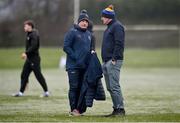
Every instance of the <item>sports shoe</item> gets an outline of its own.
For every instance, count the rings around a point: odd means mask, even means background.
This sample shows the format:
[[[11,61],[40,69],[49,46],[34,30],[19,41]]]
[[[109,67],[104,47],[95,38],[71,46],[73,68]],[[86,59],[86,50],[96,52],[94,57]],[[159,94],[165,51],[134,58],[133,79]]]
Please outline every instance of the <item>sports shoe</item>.
[[[120,109],[114,109],[112,113],[108,115],[105,116],[107,117],[120,116],[125,116],[125,110],[123,109],[118,108]]]
[[[69,115],[72,116],[81,116],[83,114],[79,114],[81,113],[76,109],[75,109],[71,112],[69,112]]]
[[[45,91],[43,95],[40,95],[40,97],[49,97],[50,95],[48,91],[46,93]]]
[[[13,97],[22,97],[23,95],[23,93],[21,92],[19,92],[15,94],[12,94]]]

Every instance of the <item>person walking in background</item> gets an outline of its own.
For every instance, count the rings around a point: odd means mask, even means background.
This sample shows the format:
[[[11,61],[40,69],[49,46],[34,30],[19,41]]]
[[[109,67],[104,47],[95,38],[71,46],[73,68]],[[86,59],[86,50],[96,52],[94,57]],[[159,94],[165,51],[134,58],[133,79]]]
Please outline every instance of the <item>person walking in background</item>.
[[[19,97],[23,96],[25,89],[27,85],[29,76],[32,71],[34,72],[35,76],[42,87],[44,91],[43,97],[48,97],[49,95],[48,88],[45,79],[42,74],[41,71],[40,63],[39,46],[40,48],[39,36],[38,32],[34,27],[34,23],[32,20],[28,20],[24,22],[24,30],[27,34],[26,39],[26,49],[24,53],[23,52],[21,56],[25,61],[21,75],[21,86],[19,92],[17,94],[13,94],[14,97]]]
[[[81,109],[81,106],[78,107],[78,103],[79,97],[84,75],[86,68],[86,61],[89,54],[92,50],[94,50],[91,40],[92,39],[92,35],[91,34],[87,29],[89,22],[89,17],[86,10],[82,10],[79,16],[78,20],[78,24],[74,24],[74,26],[69,30],[65,36],[64,43],[64,47],[63,49],[66,54],[67,54],[66,69],[67,73],[68,73],[69,83],[69,95],[68,93],[69,98],[70,108],[71,108],[70,115],[76,116],[80,116],[82,112],[80,109]]]
[[[107,88],[111,96],[113,104],[113,112],[109,115],[106,116],[118,116],[125,115],[125,111],[124,106],[122,93],[119,80],[120,80],[120,70],[123,63],[124,43],[125,35],[124,28],[120,22],[115,18],[115,12],[113,8],[113,5],[109,5],[108,7],[103,10],[102,9],[101,17],[102,15],[101,19],[104,25],[107,25],[107,27],[105,31],[104,30],[103,39],[101,53],[103,64],[102,66],[103,72],[104,75]]]

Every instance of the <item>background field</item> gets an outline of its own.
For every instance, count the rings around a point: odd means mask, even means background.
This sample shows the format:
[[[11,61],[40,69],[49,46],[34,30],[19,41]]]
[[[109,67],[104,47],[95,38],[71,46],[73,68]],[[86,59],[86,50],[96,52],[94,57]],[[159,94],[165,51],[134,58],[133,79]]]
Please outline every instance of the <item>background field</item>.
[[[0,52],[0,89],[0,121],[14,121],[18,122],[31,121],[40,121],[45,122],[56,121],[77,122],[75,121],[92,122],[100,121],[103,122],[118,122],[122,121],[126,122],[130,121],[137,122],[145,121],[160,122],[173,122],[177,121],[180,122],[180,97],[179,92],[180,88],[179,49],[127,49],[125,52],[125,63],[121,72],[121,84],[125,100],[125,105],[127,116],[115,118],[106,118],[102,116],[112,112],[112,103],[108,92],[106,90],[107,100],[99,102],[95,101],[94,106],[88,109],[84,117],[69,117],[68,114],[69,110],[67,94],[68,92],[68,81],[65,70],[58,68],[59,59],[63,54],[62,49],[54,48],[41,48],[42,62],[42,69],[48,84],[51,95],[51,98],[40,98],[39,95],[42,94],[42,90],[35,78],[33,74],[31,74],[29,87],[25,94],[26,96],[19,98],[10,97],[12,93],[17,92],[20,84],[19,80],[22,64],[23,66],[23,61],[19,59],[20,55],[24,48],[17,48],[15,49],[1,49]]]
[[[125,49],[125,58],[124,67],[139,68],[139,67],[144,68],[144,67],[148,68],[157,67],[171,67],[175,68],[180,67],[180,49],[176,48],[171,48],[149,49],[129,48],[130,49]],[[0,51],[0,69],[17,69],[22,67],[24,61],[20,58],[21,53],[24,52],[24,48],[11,48],[7,49],[5,48],[1,48]],[[62,49],[63,48],[52,47],[50,48],[41,48],[40,51],[42,62],[42,67],[46,69],[47,68],[57,68],[59,64],[59,60],[62,56],[66,56],[65,55]],[[100,51],[99,47],[96,51],[101,61],[100,53]]]

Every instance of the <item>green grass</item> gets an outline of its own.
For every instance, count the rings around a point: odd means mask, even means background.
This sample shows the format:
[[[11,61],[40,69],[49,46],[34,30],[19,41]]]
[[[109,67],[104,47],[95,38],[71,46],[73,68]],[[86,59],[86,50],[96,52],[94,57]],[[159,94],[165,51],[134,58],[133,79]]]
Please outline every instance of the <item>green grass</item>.
[[[30,77],[29,89],[25,92],[25,96],[19,98],[11,97],[12,92],[17,92],[19,86],[19,82],[21,69],[0,69],[0,122],[64,122],[180,122],[180,94],[179,96],[180,84],[179,82],[180,78],[179,74],[180,72],[180,68],[143,68],[139,69],[135,68],[129,68],[123,67],[121,74],[121,85],[125,101],[126,117],[119,117],[107,118],[103,115],[109,114],[112,110],[112,104],[110,96],[106,90],[107,101],[95,101],[92,108],[88,108],[86,113],[81,117],[72,117],[68,116],[69,109],[68,98],[68,82],[67,75],[65,70],[59,69],[42,69],[44,75],[47,81],[48,86],[52,97],[46,98],[41,98],[38,96],[42,93],[42,89],[32,73]],[[105,83],[103,78],[103,84],[105,88]]]
[[[51,48],[41,48],[40,51],[42,61],[42,70],[47,82],[51,94],[51,98],[41,98],[38,96],[42,93],[42,89],[39,85],[33,74],[30,77],[30,81],[29,88],[26,92],[24,97],[18,98],[11,97],[12,93],[17,91],[20,85],[20,74],[24,61],[19,57],[24,50],[24,48],[0,49],[0,118],[0,122],[35,122],[39,121],[44,122],[94,122],[166,122],[180,122],[180,97],[179,93],[180,87],[180,75],[179,77],[180,69],[180,49],[125,49],[125,58],[123,67],[121,72],[121,84],[123,93],[125,100],[125,107],[127,115],[124,117],[107,118],[103,116],[112,112],[112,102],[109,94],[106,90],[107,100],[105,101],[95,101],[93,107],[88,109],[84,116],[80,117],[69,117],[68,114],[69,110],[68,97],[68,81],[66,71],[58,68],[59,60],[61,56],[65,55],[61,48]],[[97,52],[100,59],[100,48]],[[106,88],[104,80],[103,81],[104,88],[105,86]]]
[[[125,49],[125,55],[124,66],[127,67],[136,68],[151,67],[149,68],[156,67],[172,67],[177,68],[175,67],[180,67],[180,50],[178,49]],[[24,48],[13,48],[11,49],[0,49],[0,69],[14,69],[21,68],[23,64],[24,61],[20,58],[21,53],[24,51]],[[60,57],[65,54],[61,48],[51,47],[53,48],[41,48],[40,51],[42,62],[42,68],[57,68],[58,66]],[[100,59],[101,59],[100,54],[100,49],[98,49],[97,52]]]
[[[125,51],[125,66],[128,67],[151,67],[149,68],[156,67],[180,67],[180,49],[128,49],[126,50]]]
[[[1,63],[0,65],[0,69],[12,69],[21,68],[24,62],[21,58],[21,53],[24,52],[24,48],[18,48],[2,49],[1,47],[0,52],[0,59]],[[63,51],[59,48],[41,48],[40,51],[42,66],[44,68],[57,68],[59,63],[60,56],[64,55],[63,54]]]
[[[180,115],[178,114],[156,114],[152,115],[148,114],[143,114],[129,115],[124,117],[114,118],[107,118],[103,116],[99,115],[93,116],[73,117],[69,117],[68,115],[64,114],[50,114],[36,113],[24,115],[25,112],[20,113],[18,112],[14,115],[2,115],[2,121],[9,121],[7,120],[10,116],[12,120],[13,119],[14,122],[23,122],[27,121],[36,122],[55,122],[59,121],[68,122],[135,122],[133,121],[140,122],[157,122],[176,121],[180,121],[174,119],[180,119],[178,118]],[[24,116],[23,117],[23,118],[20,117]]]

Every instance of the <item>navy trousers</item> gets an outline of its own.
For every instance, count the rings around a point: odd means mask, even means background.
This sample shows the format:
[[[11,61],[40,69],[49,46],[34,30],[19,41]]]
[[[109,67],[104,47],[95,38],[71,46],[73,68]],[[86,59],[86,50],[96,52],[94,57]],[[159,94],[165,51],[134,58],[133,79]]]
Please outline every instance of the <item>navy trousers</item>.
[[[71,110],[72,112],[75,108],[76,109],[80,110],[80,107],[78,107],[78,102],[80,94],[80,92],[83,80],[85,70],[81,69],[75,69],[71,70],[68,70],[69,86],[69,92],[68,94],[69,98],[69,102]]]

